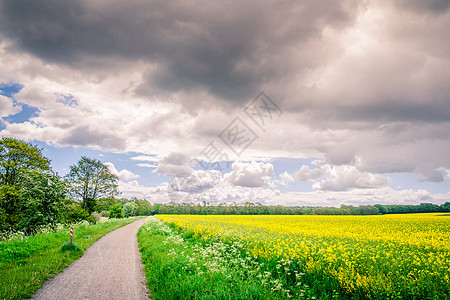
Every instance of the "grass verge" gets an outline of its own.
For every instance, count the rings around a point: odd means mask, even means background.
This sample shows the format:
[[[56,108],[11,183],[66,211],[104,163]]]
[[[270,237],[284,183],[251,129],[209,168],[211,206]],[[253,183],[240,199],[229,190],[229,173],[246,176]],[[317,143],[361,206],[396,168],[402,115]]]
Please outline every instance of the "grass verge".
[[[278,268],[269,267],[245,251],[238,242],[226,243],[219,240],[199,240],[190,231],[178,232],[172,229],[155,217],[150,217],[138,232],[138,240],[147,280],[152,299],[249,299],[315,299],[308,286],[302,283],[303,274],[296,271],[287,272],[283,269],[289,262],[281,263]],[[288,272],[290,276],[285,276]]]
[[[42,285],[47,280],[51,278],[73,262],[82,256],[85,250],[104,235],[118,228],[137,220],[139,218],[131,218],[127,219],[118,219],[92,225],[86,222],[78,225],[74,228],[74,232],[73,241],[82,251],[61,251],[61,246],[69,240],[69,230],[37,235],[21,239],[16,239],[6,242],[0,242],[0,299],[26,299],[32,296]]]

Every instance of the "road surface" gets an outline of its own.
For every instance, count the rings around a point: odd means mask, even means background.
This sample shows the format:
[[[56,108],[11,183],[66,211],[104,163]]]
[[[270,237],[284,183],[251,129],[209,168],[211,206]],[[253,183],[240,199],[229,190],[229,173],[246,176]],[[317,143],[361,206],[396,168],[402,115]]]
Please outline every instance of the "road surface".
[[[120,228],[104,236],[90,247],[87,250],[81,258],[73,263],[56,276],[45,283],[31,299],[109,299],[148,299],[143,269],[138,248],[136,234],[141,225],[145,222],[145,218],[140,220]]]

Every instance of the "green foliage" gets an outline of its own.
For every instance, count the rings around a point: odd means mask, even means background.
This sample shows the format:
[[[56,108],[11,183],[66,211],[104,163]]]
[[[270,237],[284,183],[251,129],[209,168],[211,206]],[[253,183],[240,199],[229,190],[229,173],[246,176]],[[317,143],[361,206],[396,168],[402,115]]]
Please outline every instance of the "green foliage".
[[[21,173],[26,170],[29,171],[31,170],[38,171],[46,171],[50,170],[50,160],[43,156],[40,149],[30,143],[7,137],[0,140],[0,184],[5,185],[14,186],[19,184]]]
[[[105,211],[109,211],[109,208],[113,205],[121,202],[120,200],[113,197],[104,197],[98,199],[96,205],[96,211],[98,212]]]
[[[1,206],[0,208],[0,234],[5,230],[7,222],[6,223],[7,216],[5,211]],[[1,200],[1,194],[0,196],[0,202]]]
[[[108,216],[109,219],[116,218],[123,218],[122,208],[122,204],[118,203],[110,207],[109,213]]]
[[[68,223],[72,223],[84,220],[88,220],[90,216],[88,212],[82,208],[78,201],[71,200],[66,198],[65,202],[64,215],[64,221]]]
[[[33,145],[13,138],[2,138],[0,141],[0,211],[2,215],[0,218],[0,230],[3,231],[9,229],[16,229],[30,220],[30,214],[27,214],[27,209],[30,205],[28,196],[30,193],[26,190],[30,187],[29,176],[36,180],[37,175],[29,175],[31,174],[44,174],[53,180],[53,178],[50,174],[50,162],[47,158],[43,156],[40,149]],[[32,217],[36,219],[42,219],[49,215],[45,212],[41,215]],[[45,192],[51,192],[48,188]],[[41,212],[36,211],[37,215]],[[54,189],[58,190],[59,186]]]
[[[123,210],[122,208],[123,216],[126,218],[133,216],[135,216],[137,212],[138,206],[136,203],[132,202],[127,202],[127,203],[123,205]]]
[[[69,251],[80,252],[83,250],[80,248],[75,244],[70,244],[70,242],[66,242],[61,246],[60,251],[62,252]]]
[[[53,225],[62,220],[63,216],[65,196],[67,192],[67,187],[66,182],[60,179],[59,176],[35,171],[28,172],[24,172],[22,178],[22,187],[21,192],[22,204],[21,208],[22,214],[21,219],[18,225],[18,229],[27,232],[32,232],[42,225]]]
[[[112,197],[118,193],[118,184],[117,186],[118,176],[112,173],[100,160],[88,158],[83,156],[76,165],[70,166],[70,171],[67,177],[70,183],[73,195],[83,201],[82,208],[86,209],[89,213],[93,212],[95,209],[97,199],[101,197],[108,196]]]
[[[2,231],[6,230],[8,228],[15,228],[16,224],[20,221],[22,215],[21,206],[22,199],[20,197],[20,186],[2,185],[0,188],[0,210],[5,214],[1,217],[0,224]]]
[[[146,216],[151,215],[153,211],[152,206],[149,202],[145,200],[135,199],[135,203],[138,205],[137,214],[138,215],[142,216]]]
[[[91,215],[91,216],[96,222],[100,220],[101,219],[101,215],[99,213],[95,212],[94,211]]]

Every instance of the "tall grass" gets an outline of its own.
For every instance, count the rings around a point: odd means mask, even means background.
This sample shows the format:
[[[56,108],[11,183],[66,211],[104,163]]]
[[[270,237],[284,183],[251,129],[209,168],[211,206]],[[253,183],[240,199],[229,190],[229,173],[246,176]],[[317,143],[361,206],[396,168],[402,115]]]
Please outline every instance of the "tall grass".
[[[137,218],[128,218],[130,219],[113,220],[108,222],[98,223],[94,225],[84,222],[75,225],[74,230],[73,242],[83,251],[60,251],[63,244],[69,240],[69,233],[70,227],[56,229],[56,232],[48,228],[33,236],[26,237],[17,232],[13,237],[9,236],[8,241],[0,241],[0,299],[26,299],[33,295],[44,282],[58,273],[77,259],[82,256],[85,250],[104,235],[118,228],[137,220]]]

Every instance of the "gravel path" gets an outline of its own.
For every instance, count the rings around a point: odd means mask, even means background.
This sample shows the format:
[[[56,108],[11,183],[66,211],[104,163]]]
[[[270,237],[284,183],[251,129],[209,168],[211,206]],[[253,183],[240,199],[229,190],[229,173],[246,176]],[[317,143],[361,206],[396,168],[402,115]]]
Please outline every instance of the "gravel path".
[[[121,299],[148,299],[145,278],[138,248],[136,235],[138,230],[145,221],[145,218],[140,220],[120,228],[104,236],[90,247],[87,250],[81,258],[73,263],[59,274],[45,283],[31,299]]]

